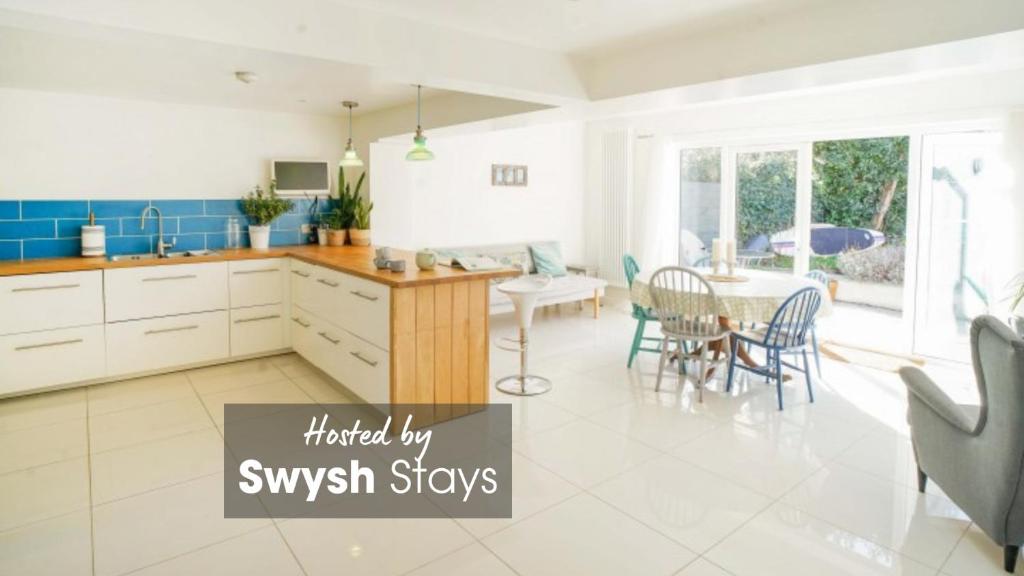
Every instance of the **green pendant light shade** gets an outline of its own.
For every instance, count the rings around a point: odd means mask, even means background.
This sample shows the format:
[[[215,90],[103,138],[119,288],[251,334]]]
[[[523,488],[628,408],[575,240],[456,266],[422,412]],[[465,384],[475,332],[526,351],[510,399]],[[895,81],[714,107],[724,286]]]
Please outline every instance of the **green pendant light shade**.
[[[426,146],[426,138],[423,134],[420,124],[421,94],[421,86],[417,84],[417,126],[414,138],[414,144],[406,156],[406,161],[428,161],[434,159],[434,155]]]
[[[359,158],[352,141],[352,109],[358,105],[358,102],[348,101],[344,101],[342,105],[349,109],[349,135],[346,147],[342,158],[338,165],[342,167],[364,167],[363,161]]]

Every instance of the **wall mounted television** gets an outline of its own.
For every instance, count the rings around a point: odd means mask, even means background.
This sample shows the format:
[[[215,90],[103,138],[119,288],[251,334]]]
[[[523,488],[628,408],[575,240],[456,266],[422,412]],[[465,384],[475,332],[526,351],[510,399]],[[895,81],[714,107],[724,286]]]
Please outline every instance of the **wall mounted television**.
[[[330,194],[330,167],[328,161],[306,160],[272,160],[271,165],[271,178],[275,181],[278,194],[285,196],[322,196]]]

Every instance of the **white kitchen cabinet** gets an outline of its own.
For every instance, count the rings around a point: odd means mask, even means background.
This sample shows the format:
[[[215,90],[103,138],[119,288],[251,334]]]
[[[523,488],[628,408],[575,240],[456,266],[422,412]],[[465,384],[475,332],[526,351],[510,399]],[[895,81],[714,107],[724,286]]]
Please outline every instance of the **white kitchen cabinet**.
[[[385,350],[390,349],[390,290],[388,286],[353,276],[347,275],[341,311],[345,315],[340,324],[357,336]]]
[[[230,310],[230,352],[233,357],[250,355],[281,350],[288,347],[286,336],[287,332],[285,318],[283,312],[283,304],[278,303],[265,306],[256,306]]]
[[[313,339],[317,335],[313,323],[314,319],[313,315],[296,304],[292,304],[291,308],[290,321],[291,343],[294,350],[303,357],[312,362],[311,358],[313,357],[315,343]]]
[[[11,335],[0,337],[0,396],[28,390],[97,379],[105,376],[105,350],[104,325],[96,325]]]
[[[352,336],[346,341],[346,350],[347,356],[345,370],[342,378],[338,378],[343,384],[367,402],[378,404],[388,404],[390,396],[389,384],[390,380],[389,352],[357,337]]]
[[[102,324],[104,320],[103,295],[103,276],[100,270],[79,272],[23,275],[0,278],[0,334],[11,334],[55,329],[60,328]]]
[[[312,303],[314,296],[314,292],[315,280],[314,275],[316,266],[296,259],[291,259],[289,276],[290,278],[290,294],[292,303],[297,304],[310,311],[313,309]]]
[[[143,372],[228,358],[230,354],[229,347],[229,319],[227,310],[112,323],[106,325],[106,354],[108,375],[113,376]]]
[[[239,308],[282,303],[285,299],[286,289],[286,273],[288,266],[287,260],[282,258],[272,259],[242,260],[230,262],[228,266],[231,308]]]
[[[228,268],[225,262],[213,263],[155,265],[109,270],[105,271],[105,297],[106,319],[108,323],[121,321],[229,309]]]

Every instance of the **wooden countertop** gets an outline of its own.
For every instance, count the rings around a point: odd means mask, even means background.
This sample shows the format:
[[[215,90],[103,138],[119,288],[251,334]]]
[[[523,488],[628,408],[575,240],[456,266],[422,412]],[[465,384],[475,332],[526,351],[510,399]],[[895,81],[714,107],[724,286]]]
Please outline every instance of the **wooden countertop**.
[[[105,258],[93,258],[77,257],[15,261],[0,261],[0,276],[97,270],[240,260],[290,257],[357,276],[394,287],[406,287],[439,284],[472,280],[519,276],[520,270],[510,268],[488,271],[470,272],[439,265],[432,271],[421,271],[415,266],[415,252],[392,249],[392,259],[405,259],[407,270],[403,273],[395,273],[388,270],[377,270],[373,263],[375,247],[322,247],[317,245],[276,246],[267,251],[255,251],[251,249],[223,250],[213,255],[170,259],[128,260],[113,262]]]

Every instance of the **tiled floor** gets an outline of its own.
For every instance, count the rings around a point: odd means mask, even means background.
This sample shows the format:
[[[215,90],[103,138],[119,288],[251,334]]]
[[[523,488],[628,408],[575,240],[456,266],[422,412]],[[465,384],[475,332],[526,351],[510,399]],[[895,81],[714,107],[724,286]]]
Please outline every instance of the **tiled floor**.
[[[970,576],[1001,573],[1001,552],[936,488],[921,496],[914,488],[914,466],[905,421],[905,393],[896,375],[829,361],[811,406],[800,378],[785,387],[786,411],[776,412],[773,389],[758,381],[744,381],[728,396],[715,381],[699,405],[690,387],[680,392],[673,376],[660,394],[653,391],[656,358],[645,354],[631,371],[623,366],[633,323],[611,303],[597,322],[571,308],[539,312],[533,334],[535,371],[553,378],[554,392],[525,400],[494,394],[494,401],[512,403],[515,420],[512,519],[227,520],[222,517],[222,405],[231,402],[347,402],[347,397],[298,357],[289,355],[0,402],[0,574],[141,574],[349,575],[353,574],[484,575],[651,574],[762,576],[842,574]],[[496,348],[492,353],[492,376],[513,372],[517,359]],[[970,400],[970,388],[957,369],[941,372],[958,396]],[[496,335],[512,331],[507,316],[493,321]]]

